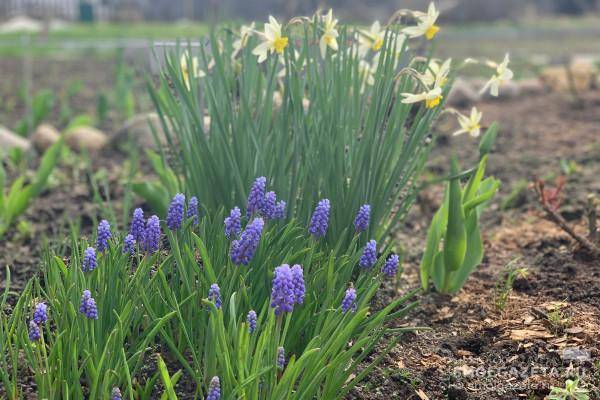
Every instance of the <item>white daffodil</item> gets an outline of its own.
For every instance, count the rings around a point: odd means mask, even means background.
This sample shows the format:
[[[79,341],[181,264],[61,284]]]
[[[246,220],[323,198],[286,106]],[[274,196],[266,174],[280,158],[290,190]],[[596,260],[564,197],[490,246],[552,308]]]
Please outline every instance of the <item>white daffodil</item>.
[[[180,66],[182,73],[184,83],[187,89],[190,90],[190,74],[189,67],[191,67],[191,71],[192,75],[196,78],[200,78],[206,75],[204,71],[199,68],[199,62],[197,57],[192,57],[190,66],[188,62],[190,58],[188,52],[186,51],[180,56]]]
[[[234,53],[238,52],[246,46],[249,39],[255,29],[255,22],[253,22],[249,25],[241,25],[240,31],[239,38],[234,41],[233,44]]]
[[[385,33],[385,29],[382,29],[379,21],[375,21],[371,26],[368,31],[364,30],[360,30],[359,41],[359,54],[364,55],[370,50],[377,52],[380,50],[384,43]]]
[[[439,16],[439,11],[437,11],[433,2],[429,4],[427,13],[417,12],[414,14],[418,20],[417,26],[403,28],[403,32],[411,38],[422,36],[424,35],[430,41],[437,33],[441,29],[435,24]]]
[[[288,45],[288,37],[282,35],[281,30],[281,26],[273,16],[269,16],[269,23],[266,23],[264,27],[264,33],[262,33],[263,38],[263,42],[255,48],[253,49],[252,53],[258,57],[258,62],[261,63],[266,60],[268,53],[276,52],[278,54],[282,54]]]
[[[338,20],[333,18],[332,9],[330,9],[327,15],[323,16],[324,28],[324,32],[320,39],[319,45],[322,58],[325,58],[327,49],[327,47],[331,48],[333,51],[337,51],[338,47],[337,38],[339,34],[336,28]]]
[[[499,91],[499,87],[513,78],[513,72],[507,67],[510,61],[509,54],[506,54],[502,63],[498,64],[494,62],[488,62],[487,65],[493,68],[495,68],[496,72],[487,83],[483,87],[480,92],[483,93],[489,88],[492,96],[497,97]]]
[[[426,70],[423,74],[419,74],[419,77],[422,83],[429,87],[443,87],[448,79],[447,77],[449,73],[450,69],[451,59],[447,59],[445,62],[440,65],[437,60],[431,59]]]
[[[470,134],[473,137],[478,137],[480,133],[481,129],[480,123],[482,116],[482,112],[478,111],[475,106],[471,110],[470,116],[466,116],[461,114],[458,115],[457,120],[461,128],[453,133],[454,136],[466,133]]]
[[[443,97],[442,94],[442,90],[440,86],[432,88],[434,89],[427,90],[417,94],[409,93],[404,93],[400,94],[405,98],[401,102],[405,104],[410,104],[425,101],[426,107],[431,109],[437,106],[440,102]]]

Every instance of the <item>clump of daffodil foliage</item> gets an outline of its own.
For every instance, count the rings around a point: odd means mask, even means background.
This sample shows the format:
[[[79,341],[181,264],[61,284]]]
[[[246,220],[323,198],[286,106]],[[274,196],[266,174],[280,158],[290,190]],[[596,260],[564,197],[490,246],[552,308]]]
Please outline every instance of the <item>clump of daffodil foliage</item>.
[[[193,46],[185,43],[167,53],[159,87],[150,90],[174,157],[160,164],[172,168],[159,184],[144,182],[136,185],[136,191],[152,202],[155,208],[164,210],[173,190],[197,193],[201,204],[209,210],[230,209],[247,197],[248,184],[257,176],[268,176],[279,196],[287,202],[287,214],[305,223],[311,218],[312,204],[325,197],[338,206],[331,216],[330,235],[348,243],[353,233],[346,223],[362,204],[372,204],[373,237],[377,240],[387,237],[409,210],[416,196],[416,181],[424,166],[436,134],[433,126],[444,109],[444,103],[456,75],[464,65],[475,61],[438,60],[431,52],[433,41],[445,32],[437,24],[439,13],[433,2],[426,12],[404,10],[395,14],[386,25],[376,21],[369,27],[353,26],[340,23],[331,10],[308,17],[297,17],[285,22],[270,16],[264,25],[253,23],[237,29],[220,29]],[[500,85],[511,77],[507,59],[501,64],[488,63],[496,73],[486,86],[496,95]],[[460,132],[479,135],[481,114],[475,110],[470,116],[459,115]],[[172,190],[165,190],[164,178],[169,176]]]

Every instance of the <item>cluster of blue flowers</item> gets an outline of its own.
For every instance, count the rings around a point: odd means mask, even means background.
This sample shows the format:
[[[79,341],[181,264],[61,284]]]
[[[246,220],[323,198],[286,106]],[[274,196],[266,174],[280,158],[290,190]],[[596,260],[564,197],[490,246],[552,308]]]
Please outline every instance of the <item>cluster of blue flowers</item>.
[[[246,217],[249,219],[254,215],[258,214],[259,215],[266,219],[281,219],[285,217],[287,204],[284,200],[278,201],[276,193],[272,191],[266,192],[266,185],[267,181],[265,177],[262,176],[255,179],[248,196]]]
[[[220,291],[220,287],[215,283],[210,286],[208,297],[208,299],[214,302],[216,308],[221,308],[222,302],[221,303]]]
[[[275,268],[272,285],[271,302],[271,306],[274,310],[277,316],[284,312],[292,312],[295,304],[302,304],[305,294],[305,286],[302,267],[299,265],[295,265],[291,268],[287,263]]]
[[[278,201],[274,191],[266,192],[266,177],[259,177],[254,181],[248,197],[246,217],[250,220],[242,230],[242,213],[239,207],[234,207],[224,221],[224,231],[227,238],[231,240],[230,253],[231,261],[237,265],[248,265],[256,253],[264,230],[265,220],[283,219],[286,214],[286,201]],[[293,312],[295,305],[303,305],[306,293],[303,267],[298,265],[283,264],[275,268],[273,276],[270,304],[277,316]],[[130,228],[122,243],[122,253],[133,255],[138,251],[152,254],[160,249],[161,239],[160,219],[154,214],[145,221],[143,209],[137,207],[133,212]],[[184,223],[184,216],[196,226],[199,222],[199,206],[197,197],[191,197],[187,205],[185,196],[180,193],[174,196],[169,206],[165,222],[167,228],[174,231],[181,229]],[[96,249],[101,253],[105,252],[110,246],[112,235],[108,221],[102,220],[98,226],[96,248],[90,246],[84,251],[81,269],[85,272],[95,270],[98,265]],[[318,203],[311,218],[308,232],[317,239],[326,236],[329,224],[331,205],[329,199],[322,199]],[[31,341],[39,340],[41,336],[40,328],[47,319],[46,305],[38,302],[29,325],[29,337]],[[90,290],[83,290],[79,310],[88,319],[98,319],[98,309]],[[369,230],[371,206],[365,203],[359,209],[353,222],[356,235]],[[377,262],[377,245],[375,240],[368,240],[358,263],[363,268],[372,268]],[[343,296],[340,307],[343,314],[357,311],[357,291],[351,284]],[[385,276],[392,277],[398,273],[399,255],[391,254],[380,269]],[[219,377],[214,376],[208,388],[206,400],[218,400],[222,397]],[[222,307],[221,292],[218,284],[213,282],[208,291],[208,298],[218,310]],[[247,314],[246,319],[249,335],[257,331],[258,317],[256,310],[251,310]],[[280,346],[277,350],[276,367],[282,370],[285,365],[285,349]],[[118,387],[112,389],[111,400],[121,399],[121,393]]]
[[[220,400],[221,396],[220,380],[218,376],[214,376],[211,380],[206,398],[206,400]]]
[[[79,311],[83,314],[89,319],[98,319],[98,312],[95,300],[91,295],[90,290],[84,290],[82,295],[81,300]]]
[[[41,337],[41,332],[40,328],[47,320],[47,306],[44,302],[40,302],[35,306],[32,319],[29,323],[29,332],[28,336],[30,341],[38,341]]]

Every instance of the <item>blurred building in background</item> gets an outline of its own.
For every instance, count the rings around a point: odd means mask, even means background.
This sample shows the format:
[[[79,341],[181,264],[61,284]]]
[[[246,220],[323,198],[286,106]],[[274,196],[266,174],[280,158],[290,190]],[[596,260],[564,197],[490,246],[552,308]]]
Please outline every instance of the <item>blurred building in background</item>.
[[[215,21],[219,19],[227,19],[260,20],[269,14],[285,17],[311,14],[317,9],[335,8],[336,14],[348,20],[363,21],[378,19],[384,20],[396,10],[401,8],[426,9],[429,0],[229,0],[0,0],[0,19],[6,19],[19,15],[39,19],[57,19],[89,21],[107,20],[116,21],[160,20],[164,21],[193,20]],[[567,14],[576,15],[591,12],[600,12],[600,0],[439,0],[435,2],[443,12],[442,17],[446,20],[455,22],[470,21],[489,21],[501,19],[513,19],[526,15],[553,14]]]

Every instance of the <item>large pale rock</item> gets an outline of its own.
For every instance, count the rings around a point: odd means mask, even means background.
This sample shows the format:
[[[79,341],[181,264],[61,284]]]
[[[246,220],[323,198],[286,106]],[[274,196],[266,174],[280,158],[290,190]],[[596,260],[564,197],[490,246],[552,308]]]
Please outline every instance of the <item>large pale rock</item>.
[[[573,87],[579,92],[587,91],[592,88],[598,71],[592,60],[585,58],[574,58],[568,68],[564,65],[548,66],[541,70],[540,74],[540,78],[544,85],[553,91],[561,93],[567,93],[572,91]]]
[[[87,126],[83,126],[72,129],[74,130],[67,133],[65,141],[69,147],[75,150],[82,150],[84,149],[90,152],[95,152],[104,148],[108,143],[108,138],[103,132],[95,128]]]
[[[19,148],[23,150],[28,150],[32,147],[30,141],[22,137],[2,126],[0,126],[0,155],[4,155],[8,150],[15,148]]]
[[[111,138],[111,144],[116,145],[127,143],[131,137],[136,143],[144,147],[155,147],[154,131],[162,144],[166,143],[166,136],[159,117],[156,113],[147,113],[134,116],[127,120],[117,131]]]
[[[32,142],[38,151],[44,151],[59,140],[61,134],[54,127],[48,124],[40,124],[37,128],[31,138]]]
[[[478,92],[471,82],[464,79],[459,78],[455,80],[446,100],[446,104],[452,107],[467,107],[471,106],[478,101],[480,97]]]

